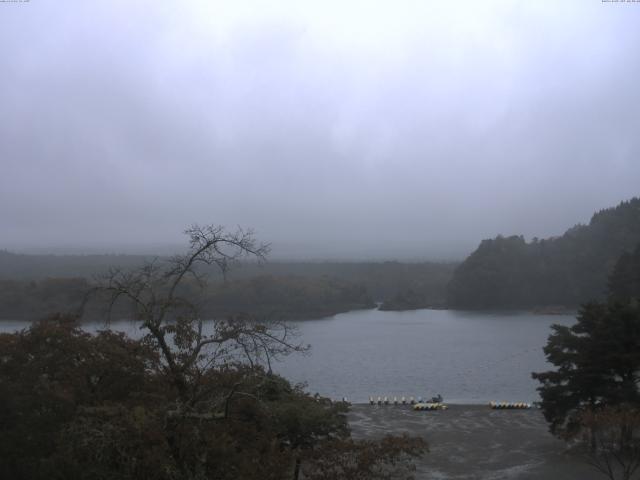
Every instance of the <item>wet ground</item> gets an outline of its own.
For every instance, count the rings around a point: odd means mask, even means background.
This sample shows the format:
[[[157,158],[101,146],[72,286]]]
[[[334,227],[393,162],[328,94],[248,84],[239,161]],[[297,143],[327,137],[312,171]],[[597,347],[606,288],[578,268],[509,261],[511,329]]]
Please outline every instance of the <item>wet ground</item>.
[[[376,438],[384,435],[405,433],[422,436],[429,442],[430,452],[417,462],[416,479],[453,479],[457,480],[468,479],[499,480],[504,479],[600,480],[604,478],[575,454],[567,452],[565,444],[549,434],[543,416],[539,410],[491,410],[488,406],[468,405],[451,405],[447,411],[413,411],[410,406],[385,406],[353,405],[349,417],[353,435],[357,438]]]

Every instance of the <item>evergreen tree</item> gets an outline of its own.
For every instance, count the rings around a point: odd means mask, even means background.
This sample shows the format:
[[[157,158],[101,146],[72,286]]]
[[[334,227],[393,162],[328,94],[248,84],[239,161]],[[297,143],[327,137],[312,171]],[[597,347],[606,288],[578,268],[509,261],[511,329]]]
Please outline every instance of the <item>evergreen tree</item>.
[[[621,302],[627,302],[640,299],[640,243],[633,253],[624,253],[618,261],[609,279],[609,286],[610,294],[613,300]]]
[[[461,308],[528,308],[555,305],[574,307],[588,301],[605,299],[607,290],[607,279],[620,255],[633,250],[640,241],[640,198],[634,198],[615,207],[595,213],[588,225],[576,225],[561,236],[527,242],[521,236],[497,237],[491,240],[483,240],[479,246],[456,270],[448,286],[447,297],[450,306]],[[637,257],[635,266],[626,258],[621,260],[627,276],[639,271]],[[621,283],[628,288],[640,289],[637,274],[635,283],[623,279]]]
[[[542,398],[542,409],[553,433],[563,437],[573,436],[580,428],[581,416],[584,411],[598,407],[624,405],[640,405],[640,393],[638,387],[640,368],[640,307],[636,304],[625,304],[613,301],[607,304],[591,303],[583,306],[574,325],[570,326],[552,325],[553,332],[544,348],[548,361],[556,366],[556,370],[531,374],[543,384],[538,389]]]
[[[613,407],[640,407],[640,295],[638,289],[640,246],[633,253],[621,255],[609,280],[609,297],[606,303],[593,302],[583,305],[573,326],[552,325],[553,331],[544,350],[548,361],[558,368],[553,371],[533,373],[532,377],[543,383],[538,389],[542,398],[542,408],[552,432],[560,436],[572,436],[580,430],[584,413],[598,409]]]

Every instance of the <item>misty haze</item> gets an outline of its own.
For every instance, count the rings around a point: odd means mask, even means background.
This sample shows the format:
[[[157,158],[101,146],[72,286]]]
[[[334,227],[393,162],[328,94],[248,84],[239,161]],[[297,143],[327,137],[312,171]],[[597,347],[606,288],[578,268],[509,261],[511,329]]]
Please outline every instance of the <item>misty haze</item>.
[[[0,479],[294,479],[640,479],[640,7],[640,2],[599,0],[371,1],[158,1],[0,0],[0,163]]]

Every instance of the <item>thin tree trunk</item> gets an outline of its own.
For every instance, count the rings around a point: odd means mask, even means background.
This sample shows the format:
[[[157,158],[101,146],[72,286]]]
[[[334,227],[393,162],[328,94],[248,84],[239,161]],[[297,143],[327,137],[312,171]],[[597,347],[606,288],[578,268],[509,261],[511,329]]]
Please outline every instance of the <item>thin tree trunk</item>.
[[[293,480],[299,480],[300,469],[301,465],[301,461],[299,457],[296,457]]]

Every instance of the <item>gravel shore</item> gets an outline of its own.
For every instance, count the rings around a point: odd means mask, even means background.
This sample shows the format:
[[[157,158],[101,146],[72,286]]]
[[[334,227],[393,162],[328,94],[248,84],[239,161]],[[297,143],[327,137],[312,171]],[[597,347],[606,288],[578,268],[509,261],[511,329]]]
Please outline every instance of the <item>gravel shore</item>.
[[[492,410],[488,406],[472,405],[451,405],[447,411],[413,411],[410,406],[385,406],[353,405],[348,418],[355,438],[377,438],[387,434],[398,434],[405,433],[422,436],[429,442],[430,452],[417,462],[416,479],[456,479],[479,479],[488,480],[511,479],[602,480],[603,476],[587,465],[578,455],[567,452],[565,444],[548,433],[547,425],[540,411],[536,409],[524,410]]]

